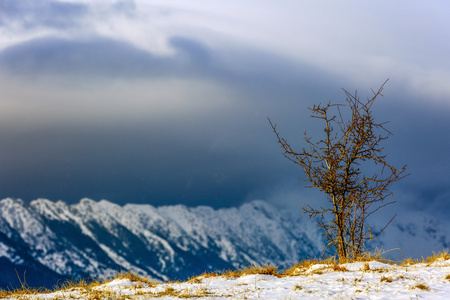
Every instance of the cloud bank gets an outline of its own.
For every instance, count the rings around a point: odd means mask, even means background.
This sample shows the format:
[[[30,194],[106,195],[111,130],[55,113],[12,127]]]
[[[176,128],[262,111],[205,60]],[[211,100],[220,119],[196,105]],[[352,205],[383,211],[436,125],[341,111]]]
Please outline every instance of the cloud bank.
[[[0,7],[0,129],[1,197],[19,197],[29,200],[41,197],[75,202],[84,197],[127,203],[207,205],[227,207],[257,198],[296,208],[319,195],[303,188],[301,171],[284,159],[265,117],[270,116],[282,133],[298,148],[302,148],[301,133],[306,130],[313,135],[321,134],[321,124],[310,118],[306,106],[330,101],[341,103],[345,100],[341,87],[351,91],[357,89],[361,97],[371,96],[370,88],[376,89],[389,77],[384,95],[373,109],[378,121],[392,121],[386,126],[395,134],[386,144],[386,151],[394,165],[407,164],[412,175],[396,185],[394,195],[403,205],[438,215],[447,211],[449,190],[448,172],[450,89],[447,84],[450,79],[448,25],[444,0],[431,3],[388,2],[364,3],[354,1],[348,6],[327,1],[286,1],[282,4],[269,1],[170,1],[142,1],[1,1]]]

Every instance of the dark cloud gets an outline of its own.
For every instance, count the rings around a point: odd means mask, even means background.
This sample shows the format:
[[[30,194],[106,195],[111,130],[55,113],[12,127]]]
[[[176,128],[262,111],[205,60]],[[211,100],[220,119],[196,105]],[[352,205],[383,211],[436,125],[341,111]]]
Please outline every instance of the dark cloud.
[[[129,15],[135,12],[136,8],[136,5],[134,1],[132,0],[120,0],[113,3],[113,9],[121,13],[125,13],[125,14]]]
[[[443,216],[448,214],[448,203],[450,192],[450,176],[449,178],[450,162],[448,155],[450,151],[450,134],[448,130],[450,126],[449,111],[445,106],[439,105],[435,107],[429,102],[414,103],[409,95],[405,95],[405,99],[396,105],[392,105],[392,110],[383,111],[386,118],[392,122],[388,125],[394,134],[386,144],[386,150],[391,160],[400,163],[408,164],[408,171],[412,174],[396,185],[397,187],[395,194],[409,207],[424,211],[436,216]]]
[[[125,76],[132,61],[157,66],[160,72],[142,71],[145,76],[189,77],[196,76],[200,80],[214,80],[227,85],[227,89],[234,90],[238,99],[229,99],[236,104],[232,110],[213,111],[209,114],[194,117],[170,118],[155,122],[150,119],[142,123],[131,121],[119,125],[113,122],[83,124],[70,127],[59,121],[50,128],[45,127],[21,130],[2,130],[4,168],[0,174],[0,182],[4,183],[0,196],[21,197],[28,200],[38,197],[76,201],[83,197],[104,198],[121,203],[132,202],[145,202],[157,205],[183,203],[190,205],[208,204],[217,207],[238,205],[250,197],[264,197],[272,192],[269,187],[299,176],[296,169],[288,170],[280,151],[266,118],[270,115],[278,121],[285,120],[281,127],[288,128],[288,132],[297,132],[299,128],[289,127],[287,119],[293,119],[306,103],[317,100],[312,90],[319,88],[327,80],[332,81],[332,77],[307,65],[299,65],[266,53],[230,52],[221,60],[213,56],[210,49],[192,40],[178,37],[171,40],[177,54],[171,58],[156,58],[129,45],[109,40],[99,40],[96,48],[89,44],[86,61],[65,65],[56,59],[53,53],[49,62],[43,62],[49,54],[45,40],[40,41],[44,44],[32,43],[39,51],[33,50],[31,45],[23,48],[25,53],[34,53],[33,64],[26,63],[26,75],[31,71],[41,75],[51,71],[63,76],[79,67],[79,75],[89,70],[107,75],[116,73]],[[26,62],[25,55],[16,49],[10,49],[2,54],[3,62]],[[321,88],[323,95],[331,92],[333,84]],[[57,40],[58,49],[69,47],[64,41]],[[113,65],[118,58],[122,59],[121,65]],[[113,54],[102,56],[103,49]],[[106,101],[104,110],[109,109]]]
[[[206,72],[210,65],[210,52],[206,47],[194,41],[179,37],[172,38],[171,43],[176,53],[172,56],[158,56],[139,49],[129,43],[100,37],[81,40],[73,40],[58,38],[42,38],[29,41],[4,49],[0,54],[0,65],[2,69],[18,74],[57,74],[83,76],[101,76],[110,78],[121,77],[172,76],[191,76]]]
[[[219,55],[205,45],[194,39],[178,36],[170,37],[169,44],[175,50],[173,55],[157,55],[143,50],[129,43],[108,38],[96,36],[86,39],[40,38],[21,43],[7,48],[0,52],[0,69],[9,73],[28,77],[33,76],[55,75],[65,77],[93,78],[97,79],[108,78],[182,77],[187,78],[199,78],[224,82],[253,92],[260,91],[264,94],[264,98],[268,98],[267,93],[278,94],[273,96],[296,93],[300,88],[312,92],[312,87],[321,88],[324,93],[330,93],[339,88],[341,80],[323,70],[318,69],[307,63],[300,63],[256,49],[229,48]],[[271,86],[277,86],[270,93]],[[296,85],[296,90],[289,89]],[[335,83],[329,85],[325,83]]]
[[[235,152],[211,146],[216,138],[215,134],[226,131],[221,124],[211,124],[209,128],[199,129],[189,124],[183,130],[179,127],[172,129],[162,127],[151,123],[137,123],[119,127],[112,125],[95,128],[79,126],[54,128],[50,130],[35,130],[25,133],[11,131],[3,133],[0,163],[3,167],[0,173],[0,180],[2,184],[1,197],[13,196],[29,200],[39,197],[62,199],[73,203],[86,196],[98,199],[104,198],[121,203],[131,202],[150,203],[157,205],[184,203],[188,205],[209,204],[217,207],[238,205],[244,200],[249,190],[256,189],[270,180],[271,176],[266,170],[276,168],[264,152],[257,149],[261,146],[253,140],[235,146]]]
[[[103,198],[120,203],[132,202],[149,203],[157,205],[183,203],[190,205],[206,204],[219,207],[236,205],[247,199],[262,198],[283,205],[298,205],[317,196],[303,191],[304,183],[295,179],[303,176],[302,171],[283,157],[266,118],[270,116],[284,136],[299,150],[304,145],[301,132],[306,131],[314,137],[324,132],[319,121],[310,118],[306,106],[316,103],[344,103],[345,97],[341,87],[351,91],[357,89],[362,98],[370,95],[370,88],[376,89],[386,78],[381,78],[371,86],[355,86],[354,82],[304,63],[297,62],[265,52],[231,47],[218,53],[196,40],[182,37],[173,37],[170,42],[175,52],[170,56],[159,56],[142,50],[128,43],[105,38],[94,37],[87,40],[70,40],[51,38],[34,40],[5,49],[0,54],[0,67],[11,74],[42,76],[48,74],[61,76],[90,78],[95,86],[101,78],[127,80],[135,78],[194,78],[200,81],[213,81],[225,86],[236,96],[234,109],[212,112],[193,117],[168,117],[156,122],[150,118],[146,121],[136,120],[121,124],[114,121],[71,126],[59,121],[50,128],[41,127],[23,130],[0,130],[1,154],[0,197],[21,197],[27,200],[39,197],[77,201],[82,197]],[[384,95],[373,107],[377,122],[392,121],[385,126],[395,134],[386,142],[386,153],[395,166],[409,165],[407,170],[413,174],[394,186],[395,198],[418,209],[428,208],[443,211],[448,208],[449,164],[450,140],[448,111],[446,107],[436,107],[409,93],[401,80],[392,77],[385,88]],[[109,110],[107,101],[104,110]],[[70,83],[76,86],[77,80]]]
[[[212,63],[211,59],[212,55],[211,51],[204,45],[192,39],[177,36],[170,39],[170,43],[173,48],[177,50],[177,54],[182,57],[183,57],[185,62],[194,64],[198,66],[206,66]]]
[[[145,51],[139,50],[129,44],[109,39],[100,38],[85,40],[69,40],[57,38],[45,38],[26,42],[6,49],[1,53],[0,60],[2,67],[10,72],[26,74],[45,74],[86,75],[127,76],[153,72],[158,73],[163,72],[172,67],[164,63],[164,59],[160,60],[157,59]]]
[[[88,7],[83,4],[75,3],[52,1],[40,1],[26,0],[22,1],[6,0],[2,0],[0,3],[0,25],[7,27],[10,29],[23,30],[33,29],[43,27],[47,27],[59,29],[66,29],[80,24],[80,20],[88,13]]]
[[[195,119],[185,118],[156,121],[138,121],[121,124],[114,123],[66,125],[60,124],[51,128],[38,128],[23,130],[1,129],[0,178],[2,185],[0,197],[21,197],[27,200],[43,197],[74,202],[83,197],[98,199],[105,198],[118,203],[150,203],[156,205],[183,203],[187,205],[211,205],[215,207],[234,206],[248,199],[266,199],[280,206],[290,205],[297,208],[309,200],[313,200],[322,195],[303,189],[305,183],[296,179],[303,176],[302,170],[284,158],[266,119],[268,115],[277,123],[282,134],[299,150],[304,145],[301,132],[305,130],[315,137],[323,132],[320,122],[310,118],[305,106],[309,101],[318,102],[317,95],[309,97],[317,87],[313,85],[308,89],[304,84],[298,87],[267,82],[266,88],[254,89],[251,79],[245,100],[236,110],[199,117]],[[425,109],[422,105],[410,104],[406,110],[402,105],[408,100],[389,96],[391,88],[386,88],[385,95],[375,106],[375,118],[380,121],[392,121],[385,126],[395,134],[385,144],[389,160],[396,166],[408,165],[411,176],[393,185],[394,196],[402,205],[432,212],[435,208],[441,216],[448,207],[448,155],[450,135],[446,130],[450,125],[445,113]],[[330,98],[326,90],[322,98],[336,102],[344,100],[344,93],[337,88]],[[360,95],[366,95],[364,89],[360,89]],[[280,96],[275,98],[277,89]],[[265,107],[263,103],[272,103]]]

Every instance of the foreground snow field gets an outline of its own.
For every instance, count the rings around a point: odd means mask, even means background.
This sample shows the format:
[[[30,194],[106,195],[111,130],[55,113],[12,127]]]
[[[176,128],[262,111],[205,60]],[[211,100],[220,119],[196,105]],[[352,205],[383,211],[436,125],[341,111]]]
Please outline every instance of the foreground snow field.
[[[450,299],[450,260],[432,262],[431,264],[420,263],[404,266],[386,264],[375,261],[354,263],[339,265],[316,264],[304,269],[297,269],[294,276],[276,276],[255,274],[238,277],[216,276],[209,274],[193,278],[186,282],[166,283],[152,283],[145,280],[121,278],[89,288],[73,288],[47,294],[17,295],[9,299],[151,299],[155,298],[166,299],[188,298],[193,299],[409,299]]]

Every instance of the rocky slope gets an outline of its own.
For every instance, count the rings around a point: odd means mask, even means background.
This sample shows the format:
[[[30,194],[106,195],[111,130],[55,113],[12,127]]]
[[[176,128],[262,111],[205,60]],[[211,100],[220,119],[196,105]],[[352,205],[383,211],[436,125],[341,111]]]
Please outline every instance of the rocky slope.
[[[321,245],[320,234],[311,222],[297,212],[279,211],[262,201],[254,201],[235,208],[215,210],[209,207],[190,208],[183,206],[154,207],[149,205],[126,205],[122,207],[104,200],[97,202],[85,198],[75,205],[39,199],[27,204],[20,200],[8,198],[0,201],[0,268],[2,272],[0,287],[18,286],[18,276],[32,286],[52,286],[63,278],[102,277],[109,276],[119,271],[132,271],[158,280],[183,279],[207,270],[219,270],[247,266],[254,263],[259,264],[271,263],[281,266],[291,264],[303,258],[317,256]]]

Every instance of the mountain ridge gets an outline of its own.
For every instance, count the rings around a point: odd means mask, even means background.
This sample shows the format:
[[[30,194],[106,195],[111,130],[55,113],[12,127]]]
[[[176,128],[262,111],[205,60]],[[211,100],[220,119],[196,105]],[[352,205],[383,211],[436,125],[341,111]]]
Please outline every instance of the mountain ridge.
[[[0,288],[19,287],[24,278],[29,286],[51,286],[66,279],[97,278],[109,277],[121,271],[130,271],[156,280],[183,279],[205,272],[246,267],[252,264],[270,264],[285,267],[307,258],[318,257],[322,254],[323,238],[314,221],[297,211],[276,209],[265,201],[253,201],[245,203],[239,207],[214,209],[207,206],[189,207],[181,205],[155,207],[148,204],[128,204],[121,206],[105,200],[96,201],[86,198],[70,205],[62,201],[55,202],[45,199],[38,199],[27,203],[19,199],[6,198],[0,201]],[[388,251],[387,258],[398,260],[407,257],[428,256],[450,246],[449,224],[419,212],[410,212],[395,220],[377,239],[373,244],[400,251]]]
[[[202,272],[235,268],[256,264],[270,263],[282,266],[291,264],[303,258],[317,256],[321,241],[319,232],[299,215],[288,211],[279,211],[263,201],[253,201],[236,208],[213,209],[204,205],[192,208],[181,205],[156,207],[150,205],[128,204],[122,206],[103,200],[97,202],[87,198],[81,199],[79,203],[70,205],[60,201],[55,202],[45,199],[34,200],[27,204],[19,199],[6,198],[0,201],[0,256],[7,271],[0,282],[0,287],[19,281],[13,267],[24,270],[28,267],[37,272],[41,269],[56,280],[61,278],[104,277],[110,276],[118,271],[130,271],[158,280],[183,279]],[[27,279],[28,284],[48,285],[50,283],[40,283],[39,278]]]

